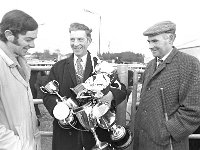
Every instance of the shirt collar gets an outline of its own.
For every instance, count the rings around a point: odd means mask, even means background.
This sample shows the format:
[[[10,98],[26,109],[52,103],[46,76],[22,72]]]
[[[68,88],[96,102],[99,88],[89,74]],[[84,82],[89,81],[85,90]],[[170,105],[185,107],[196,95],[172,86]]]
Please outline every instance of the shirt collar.
[[[161,59],[159,60],[163,60],[164,61],[169,55],[173,49],[173,48]],[[157,61],[159,58],[157,56]]]
[[[86,64],[87,58],[87,54],[81,57],[83,65],[84,64]],[[75,65],[77,60],[79,58],[74,54],[74,63]]]
[[[12,67],[16,67],[14,66],[19,65],[15,57],[8,51],[6,49],[0,48],[0,57],[2,57],[2,59],[6,62],[8,66]]]

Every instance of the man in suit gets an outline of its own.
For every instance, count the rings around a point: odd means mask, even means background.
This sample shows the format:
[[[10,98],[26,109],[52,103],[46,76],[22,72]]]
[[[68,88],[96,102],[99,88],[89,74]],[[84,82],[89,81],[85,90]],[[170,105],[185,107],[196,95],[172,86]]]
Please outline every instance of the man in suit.
[[[48,82],[54,80],[58,81],[59,85],[59,94],[68,98],[75,98],[73,92],[69,89],[75,87],[79,84],[87,80],[92,74],[94,67],[98,64],[98,59],[92,56],[90,52],[87,49],[90,44],[92,40],[91,35],[92,30],[87,27],[86,25],[78,23],[72,23],[69,28],[70,36],[70,43],[73,53],[70,57],[60,61],[55,64],[52,68],[49,75]],[[53,139],[52,150],[82,150],[83,148],[86,150],[91,150],[96,143],[94,137],[91,132],[85,131],[80,131],[73,128],[69,129],[64,129],[58,124],[58,120],[55,119],[53,123]],[[109,106],[114,107],[119,104],[125,99],[126,95],[126,89],[123,84],[121,90],[116,88],[110,88],[110,91],[104,96],[99,101],[105,102],[109,104]],[[57,103],[56,100],[59,98],[55,95],[46,94],[44,97],[44,104],[51,115],[53,116],[53,110]],[[110,142],[108,131],[102,129],[98,127],[96,130],[98,137],[101,141],[105,141]],[[80,62],[83,69],[83,74],[81,75],[78,74],[80,66],[77,61],[78,59],[82,59]],[[80,125],[78,121],[76,126]]]
[[[164,22],[160,22],[147,29],[143,34],[148,37],[149,48],[155,58],[149,62],[144,73],[143,87],[142,86],[140,103],[136,112],[135,125],[134,146],[134,150],[181,150],[189,150],[188,136],[196,130],[200,124],[200,62],[194,57],[179,51],[172,45],[176,36],[175,32],[176,26],[172,21],[164,21]]]

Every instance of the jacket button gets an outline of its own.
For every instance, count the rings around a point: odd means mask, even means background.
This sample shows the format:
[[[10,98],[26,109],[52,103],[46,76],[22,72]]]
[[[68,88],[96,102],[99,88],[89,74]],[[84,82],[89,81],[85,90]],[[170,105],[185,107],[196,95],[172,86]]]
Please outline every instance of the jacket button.
[[[71,136],[72,134],[73,133],[69,131],[69,135]]]
[[[149,87],[148,90],[149,91],[152,89]]]

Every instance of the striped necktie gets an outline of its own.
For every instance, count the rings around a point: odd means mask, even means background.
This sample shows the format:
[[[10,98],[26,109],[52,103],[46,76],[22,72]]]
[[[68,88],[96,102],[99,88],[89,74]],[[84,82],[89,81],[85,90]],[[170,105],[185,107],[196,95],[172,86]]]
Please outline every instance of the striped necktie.
[[[83,82],[83,75],[84,71],[83,70],[83,66],[81,65],[82,59],[80,58],[78,58],[76,62],[76,68],[77,66],[76,75],[77,83],[79,84]]]

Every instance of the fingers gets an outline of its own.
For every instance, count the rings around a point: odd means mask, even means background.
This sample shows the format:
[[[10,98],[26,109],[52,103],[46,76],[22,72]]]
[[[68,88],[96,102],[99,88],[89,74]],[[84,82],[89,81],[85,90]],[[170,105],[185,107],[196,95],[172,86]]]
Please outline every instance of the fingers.
[[[110,108],[111,104],[111,103],[113,99],[113,95],[111,91],[110,90],[107,94],[100,99],[101,102],[109,106]]]

